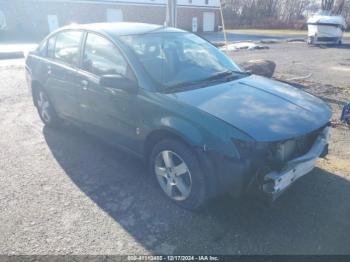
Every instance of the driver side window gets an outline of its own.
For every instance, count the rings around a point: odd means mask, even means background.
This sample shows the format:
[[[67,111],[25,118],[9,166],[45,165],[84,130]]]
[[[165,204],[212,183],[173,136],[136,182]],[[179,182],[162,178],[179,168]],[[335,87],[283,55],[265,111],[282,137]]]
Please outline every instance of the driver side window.
[[[89,32],[86,41],[84,53],[83,58],[83,64],[82,66],[84,70],[89,72],[98,76],[109,75],[114,75],[118,74],[129,78],[131,78],[127,76],[130,74],[128,67],[128,65],[120,51],[119,51],[115,45],[105,38],[98,35]]]

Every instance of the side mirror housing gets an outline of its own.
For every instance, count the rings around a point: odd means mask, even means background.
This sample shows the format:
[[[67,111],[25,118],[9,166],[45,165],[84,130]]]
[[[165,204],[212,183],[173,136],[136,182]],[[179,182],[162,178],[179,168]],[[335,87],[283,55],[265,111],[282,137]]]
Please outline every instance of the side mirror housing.
[[[136,93],[138,89],[138,85],[136,82],[136,81],[131,80],[121,75],[105,75],[100,78],[100,85],[107,87],[112,88],[123,90],[130,93]]]

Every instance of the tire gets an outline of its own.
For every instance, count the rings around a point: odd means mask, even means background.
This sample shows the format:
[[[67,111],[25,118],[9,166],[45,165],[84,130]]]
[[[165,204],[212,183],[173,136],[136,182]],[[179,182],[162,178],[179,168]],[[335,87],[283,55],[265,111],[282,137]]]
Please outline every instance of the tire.
[[[203,206],[207,199],[206,196],[206,179],[195,153],[187,146],[183,143],[179,141],[171,139],[166,139],[157,143],[153,149],[149,161],[149,165],[150,171],[159,187],[166,197],[181,207],[190,210],[196,210],[202,206]]]
[[[35,104],[37,108],[38,113],[42,121],[45,125],[45,126],[57,128],[61,125],[62,121],[57,115],[57,114],[46,92],[41,89],[40,89],[35,92],[35,100],[36,98]]]

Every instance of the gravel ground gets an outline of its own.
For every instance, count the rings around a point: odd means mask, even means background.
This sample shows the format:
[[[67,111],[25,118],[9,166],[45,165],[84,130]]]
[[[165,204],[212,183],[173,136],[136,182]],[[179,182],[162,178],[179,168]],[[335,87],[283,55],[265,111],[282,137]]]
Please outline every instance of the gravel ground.
[[[187,212],[175,206],[165,199],[147,174],[143,163],[71,127],[55,130],[43,127],[33,107],[26,87],[22,60],[0,61],[0,254],[219,254],[350,254],[350,172],[348,147],[338,141],[333,132],[330,158],[322,161],[312,173],[300,180],[271,207],[267,207],[252,199],[236,200],[226,197],[217,200],[199,213]],[[325,49],[303,49],[304,55],[297,52],[298,43],[290,46],[276,45],[269,50],[233,53],[238,61],[260,58],[277,60],[277,75],[303,74],[309,72],[315,73],[309,81],[322,91],[327,83],[344,92],[349,85],[346,70],[330,72],[332,66],[349,57],[349,50]],[[323,66],[315,63],[316,59],[327,60]],[[344,98],[332,93],[334,99],[347,100]],[[348,130],[336,131],[342,132],[350,138]],[[340,73],[332,82],[335,73]]]

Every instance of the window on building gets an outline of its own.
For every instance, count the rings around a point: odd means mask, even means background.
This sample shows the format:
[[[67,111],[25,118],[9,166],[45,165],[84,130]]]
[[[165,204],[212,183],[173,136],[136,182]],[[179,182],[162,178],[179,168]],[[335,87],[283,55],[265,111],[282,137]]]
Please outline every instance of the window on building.
[[[205,0],[205,4],[208,5],[209,4],[209,0]]]
[[[95,34],[89,33],[86,41],[83,59],[83,69],[89,72],[99,76],[105,75],[118,74],[128,77],[129,72],[127,63],[121,53],[114,44],[105,38]]]
[[[54,58],[62,61],[69,64],[73,65],[77,65],[79,61],[79,56],[80,44],[83,33],[78,31],[64,31],[66,32],[59,33],[56,37],[54,53]]]

